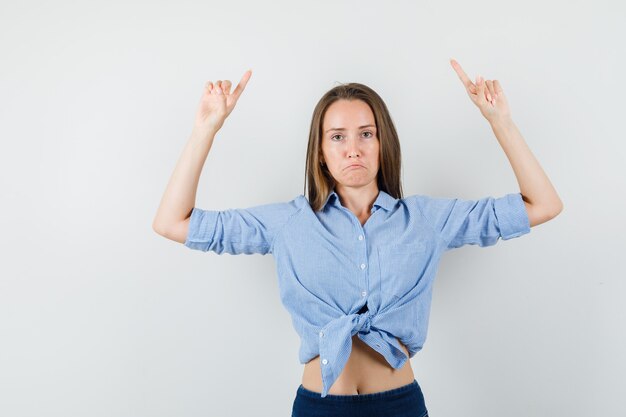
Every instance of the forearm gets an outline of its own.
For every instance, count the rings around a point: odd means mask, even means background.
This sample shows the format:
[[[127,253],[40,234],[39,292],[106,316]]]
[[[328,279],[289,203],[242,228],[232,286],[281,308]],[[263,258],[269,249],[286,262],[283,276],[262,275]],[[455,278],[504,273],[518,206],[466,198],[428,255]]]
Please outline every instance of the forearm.
[[[522,195],[527,202],[532,205],[539,208],[550,216],[555,216],[561,211],[563,206],[561,201],[552,184],[526,143],[519,130],[511,118],[495,121],[490,123],[493,131],[508,159],[516,176],[520,189]]]
[[[217,130],[199,131],[194,129],[177,163],[166,188],[153,222],[153,228],[157,233],[165,234],[170,226],[182,221],[189,217],[195,204],[196,194],[200,176],[205,162],[213,142]]]

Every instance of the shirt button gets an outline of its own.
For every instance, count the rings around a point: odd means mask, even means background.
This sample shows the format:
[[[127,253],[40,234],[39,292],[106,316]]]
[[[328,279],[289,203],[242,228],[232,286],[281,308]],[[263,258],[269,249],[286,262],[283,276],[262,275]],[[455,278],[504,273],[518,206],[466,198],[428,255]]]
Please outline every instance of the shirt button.
[[[320,337],[323,337],[324,335],[323,331],[320,331],[319,334]]]
[[[322,364],[326,365],[328,363],[327,359],[323,359],[322,362]]]
[[[366,265],[363,263],[360,265],[361,269],[365,269]]]
[[[367,293],[366,291],[362,291],[361,295],[364,297],[368,294]]]
[[[363,235],[359,235],[358,239],[361,240],[363,240]]]

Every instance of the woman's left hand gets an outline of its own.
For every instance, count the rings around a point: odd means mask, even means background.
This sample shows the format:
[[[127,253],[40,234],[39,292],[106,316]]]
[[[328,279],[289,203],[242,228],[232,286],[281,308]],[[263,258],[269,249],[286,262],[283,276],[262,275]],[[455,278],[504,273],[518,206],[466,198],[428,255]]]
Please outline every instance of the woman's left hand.
[[[469,78],[456,60],[452,59],[449,61],[465,87],[468,94],[473,103],[477,106],[485,118],[491,123],[498,120],[510,119],[511,115],[508,103],[500,84],[497,80],[484,80],[481,76],[477,76],[475,85]]]

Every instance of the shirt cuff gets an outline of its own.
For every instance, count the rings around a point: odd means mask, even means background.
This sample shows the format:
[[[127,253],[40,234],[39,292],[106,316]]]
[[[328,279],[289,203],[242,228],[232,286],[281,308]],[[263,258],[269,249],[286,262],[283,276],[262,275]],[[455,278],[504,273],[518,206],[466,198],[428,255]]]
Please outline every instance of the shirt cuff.
[[[511,193],[499,198],[495,199],[494,206],[495,213],[498,221],[501,237],[504,240],[515,238],[530,232],[530,227],[528,215],[526,209],[525,204],[520,193]]]
[[[187,237],[184,245],[189,248],[203,251],[207,251],[213,239],[219,212],[210,210],[204,210],[197,208],[193,208],[190,218]]]

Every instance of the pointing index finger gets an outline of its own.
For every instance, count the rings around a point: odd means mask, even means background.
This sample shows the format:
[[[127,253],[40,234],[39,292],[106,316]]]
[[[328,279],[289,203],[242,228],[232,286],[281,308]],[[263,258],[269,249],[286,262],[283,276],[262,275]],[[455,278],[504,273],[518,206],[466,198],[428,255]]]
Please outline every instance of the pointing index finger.
[[[252,71],[251,69],[245,72],[237,86],[233,92],[233,96],[234,95],[237,100],[245,88],[247,84],[247,83],[251,76]]]
[[[473,85],[472,81],[470,79],[463,70],[460,65],[456,60],[450,58],[450,62],[456,73],[467,89],[470,89]]]

